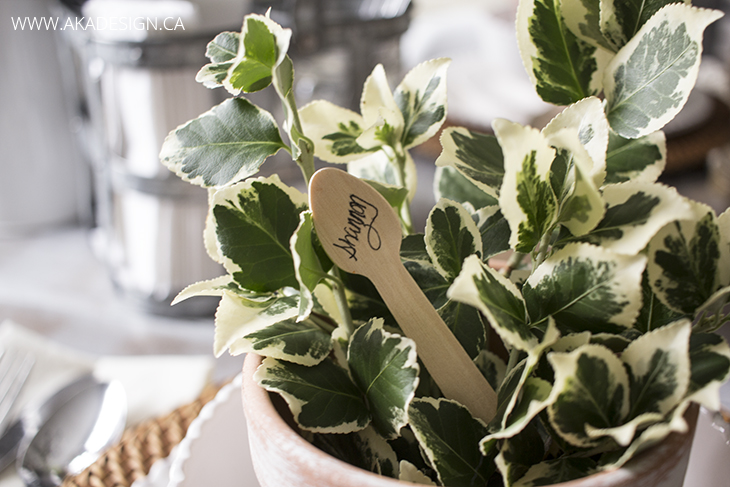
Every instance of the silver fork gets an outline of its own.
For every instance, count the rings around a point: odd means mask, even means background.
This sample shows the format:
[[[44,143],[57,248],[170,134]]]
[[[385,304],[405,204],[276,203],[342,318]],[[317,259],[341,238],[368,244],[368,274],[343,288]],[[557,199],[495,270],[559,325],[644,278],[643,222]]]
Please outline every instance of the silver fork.
[[[28,352],[20,351],[16,349],[4,350],[0,352],[0,434],[5,430],[10,418],[9,414],[35,362],[34,356]]]

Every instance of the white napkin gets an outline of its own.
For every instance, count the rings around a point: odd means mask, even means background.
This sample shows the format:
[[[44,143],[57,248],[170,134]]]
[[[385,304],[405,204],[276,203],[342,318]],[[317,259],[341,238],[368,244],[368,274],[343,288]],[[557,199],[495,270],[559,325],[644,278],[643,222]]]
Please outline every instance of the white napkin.
[[[11,321],[5,321],[0,326],[0,348],[31,351],[35,356],[35,364],[11,414],[15,414],[25,405],[38,402],[60,387],[83,374],[91,372],[99,379],[117,379],[124,385],[128,400],[128,427],[146,419],[160,416],[196,399],[210,380],[215,362],[212,356],[171,355],[109,356],[99,357],[74,350],[56,343]],[[0,477],[0,487],[23,487],[22,482],[11,465]]]

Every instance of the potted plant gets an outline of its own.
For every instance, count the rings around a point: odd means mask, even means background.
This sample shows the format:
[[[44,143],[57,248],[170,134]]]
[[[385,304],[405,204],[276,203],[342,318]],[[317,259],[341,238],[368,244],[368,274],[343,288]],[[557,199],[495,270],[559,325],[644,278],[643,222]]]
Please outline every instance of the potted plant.
[[[293,96],[294,70],[287,51],[292,33],[263,15],[246,15],[241,33],[223,32],[208,45],[209,62],[197,76],[208,87],[222,86],[235,96],[170,133],[161,150],[161,161],[186,181],[210,188],[210,211],[204,237],[209,254],[229,272],[221,278],[191,285],[177,300],[204,294],[222,297],[216,314],[215,353],[246,354],[251,380],[285,399],[295,429],[327,459],[309,466],[324,475],[333,456],[393,479],[440,485],[547,485],[626,469],[646,449],[656,450],[689,429],[685,416],[691,403],[719,409],[718,389],[730,373],[730,347],[714,332],[729,319],[724,309],[730,298],[730,215],[689,200],[657,181],[667,159],[662,128],[681,110],[694,84],[701,58],[703,30],[722,14],[670,1],[520,0],[516,24],[522,59],[540,97],[565,109],[541,130],[497,119],[491,135],[453,126],[443,130],[434,186],[437,198],[422,234],[414,233],[409,204],[415,192],[416,167],[408,151],[437,134],[446,118],[446,59],[431,60],[412,69],[392,92],[382,67],[376,67],[364,85],[360,114],[320,100],[299,109]],[[319,241],[306,194],[274,177],[254,177],[265,160],[281,150],[291,155],[307,184],[315,172],[315,158],[342,166],[380,192],[397,213],[402,229],[401,261],[498,395],[497,413],[489,422],[474,418],[465,406],[444,397],[419,359],[416,344],[405,336],[369,280],[336,267]],[[283,105],[282,122],[241,96],[272,84]],[[341,485],[354,485],[347,472],[337,477]],[[369,473],[357,485],[377,485]]]

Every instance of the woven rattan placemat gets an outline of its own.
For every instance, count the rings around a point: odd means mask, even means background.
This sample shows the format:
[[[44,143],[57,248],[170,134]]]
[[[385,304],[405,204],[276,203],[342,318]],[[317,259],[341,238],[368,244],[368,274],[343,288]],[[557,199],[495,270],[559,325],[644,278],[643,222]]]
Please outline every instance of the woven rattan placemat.
[[[165,416],[148,420],[125,431],[120,442],[105,453],[93,464],[80,474],[66,478],[61,487],[128,487],[138,478],[146,476],[154,462],[169,455],[171,451],[184,437],[190,424],[197,416],[204,405],[214,397],[222,385],[212,385],[205,388],[196,400],[177,409]]]

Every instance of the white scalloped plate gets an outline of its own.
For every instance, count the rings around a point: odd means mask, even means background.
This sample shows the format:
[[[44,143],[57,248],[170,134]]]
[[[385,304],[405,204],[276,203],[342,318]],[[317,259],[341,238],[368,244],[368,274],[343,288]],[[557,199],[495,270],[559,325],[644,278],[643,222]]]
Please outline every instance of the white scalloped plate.
[[[241,374],[223,387],[214,398],[204,406],[189,427],[186,436],[177,447],[177,451],[170,467],[170,481],[167,487],[202,487],[206,486],[227,487],[259,487],[251,462],[246,425],[241,398]]]

